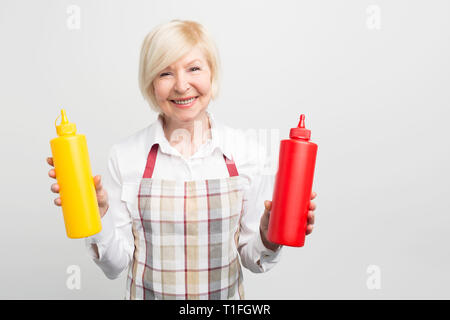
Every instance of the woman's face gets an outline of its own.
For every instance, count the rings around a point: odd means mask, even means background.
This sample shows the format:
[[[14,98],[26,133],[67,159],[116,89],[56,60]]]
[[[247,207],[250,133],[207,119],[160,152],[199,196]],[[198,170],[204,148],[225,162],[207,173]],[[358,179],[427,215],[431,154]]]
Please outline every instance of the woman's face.
[[[155,96],[159,106],[165,116],[171,120],[178,122],[190,122],[201,118],[206,110],[211,98],[211,72],[205,56],[201,50],[195,47],[192,51],[159,73],[153,82]]]

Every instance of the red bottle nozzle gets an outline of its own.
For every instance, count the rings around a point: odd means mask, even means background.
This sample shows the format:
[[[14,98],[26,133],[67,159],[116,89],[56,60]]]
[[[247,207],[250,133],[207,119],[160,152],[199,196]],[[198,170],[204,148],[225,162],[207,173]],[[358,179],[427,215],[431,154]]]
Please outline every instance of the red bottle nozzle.
[[[300,119],[300,121],[298,125],[299,128],[305,128],[305,115],[303,114],[301,114]]]
[[[292,128],[290,131],[290,138],[294,138],[301,139],[309,140],[311,135],[311,131],[305,128],[305,115],[303,114],[301,114],[299,123],[297,128]]]

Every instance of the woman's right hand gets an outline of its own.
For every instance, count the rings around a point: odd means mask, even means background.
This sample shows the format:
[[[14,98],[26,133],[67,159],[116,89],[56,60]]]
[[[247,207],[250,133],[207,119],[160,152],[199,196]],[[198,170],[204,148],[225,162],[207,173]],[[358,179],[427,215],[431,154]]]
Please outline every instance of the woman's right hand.
[[[101,177],[102,176],[98,175],[93,178],[96,191],[97,200],[101,218],[105,215],[109,207],[108,200],[108,196],[106,190],[102,186],[101,181]],[[55,193],[59,193],[59,184],[55,183],[51,185],[51,191]],[[56,173],[54,169],[50,169],[48,173],[49,177],[56,179]],[[50,166],[54,167],[53,158],[48,156],[47,162]],[[55,205],[61,206],[61,201],[60,196],[54,200]]]

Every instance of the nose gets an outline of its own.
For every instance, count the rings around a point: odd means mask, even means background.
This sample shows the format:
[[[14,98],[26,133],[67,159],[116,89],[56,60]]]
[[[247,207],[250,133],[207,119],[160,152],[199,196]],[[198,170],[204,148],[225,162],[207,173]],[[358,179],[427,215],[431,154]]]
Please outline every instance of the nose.
[[[177,74],[176,81],[174,86],[174,90],[178,93],[182,94],[186,92],[190,87],[190,86],[185,76],[179,74],[178,76]]]

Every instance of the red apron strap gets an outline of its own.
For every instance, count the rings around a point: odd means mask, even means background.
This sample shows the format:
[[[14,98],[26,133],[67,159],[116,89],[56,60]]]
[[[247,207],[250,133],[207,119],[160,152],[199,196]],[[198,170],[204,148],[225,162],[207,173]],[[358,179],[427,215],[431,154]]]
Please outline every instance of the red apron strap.
[[[159,144],[154,144],[151,149],[148,155],[147,161],[144,173],[143,178],[151,178],[152,176],[156,160]],[[237,176],[239,175],[234,161],[232,159],[230,160],[224,155],[223,155],[230,177]]]
[[[158,151],[159,144],[153,144],[153,145],[148,155],[147,161],[144,173],[143,178],[151,178],[152,176],[156,160],[157,151]]]
[[[233,159],[229,160],[225,155],[222,156],[224,157],[227,167],[228,171],[230,175],[230,177],[237,176],[239,175],[234,161]]]

